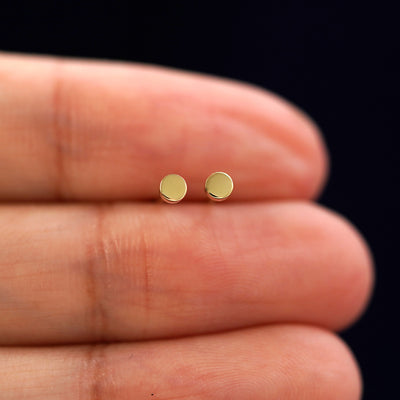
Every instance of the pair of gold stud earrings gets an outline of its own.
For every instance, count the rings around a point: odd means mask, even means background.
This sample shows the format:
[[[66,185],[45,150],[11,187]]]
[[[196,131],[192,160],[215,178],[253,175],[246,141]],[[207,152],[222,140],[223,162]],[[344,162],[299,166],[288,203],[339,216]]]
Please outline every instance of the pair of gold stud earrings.
[[[206,179],[205,186],[205,190],[209,198],[214,201],[224,201],[229,197],[233,190],[233,182],[231,177],[227,173],[221,172],[215,172]],[[187,185],[185,179],[179,175],[175,174],[170,174],[163,178],[160,183],[160,197],[166,202],[170,204],[177,204],[185,197],[187,190]]]

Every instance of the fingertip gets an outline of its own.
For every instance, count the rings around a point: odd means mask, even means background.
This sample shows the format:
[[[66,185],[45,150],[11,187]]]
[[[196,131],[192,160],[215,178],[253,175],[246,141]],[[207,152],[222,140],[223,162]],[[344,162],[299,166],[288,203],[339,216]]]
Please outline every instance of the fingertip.
[[[348,234],[343,233],[343,242],[348,248],[348,255],[349,259],[347,263],[348,267],[346,273],[343,277],[344,285],[344,292],[342,296],[338,296],[338,301],[343,311],[342,319],[332,326],[336,331],[341,331],[345,329],[362,316],[366,309],[372,297],[375,281],[375,277],[374,260],[372,252],[365,238],[355,226],[344,217],[334,212],[329,211],[338,218],[343,227],[344,231],[347,230]]]
[[[308,357],[309,363],[298,369],[299,374],[308,376],[308,382],[311,386],[310,393],[312,393],[311,398],[329,400],[334,400],[338,399],[345,400],[357,400],[361,398],[362,390],[362,376],[358,365],[350,349],[345,342],[336,335],[329,331],[314,327],[299,326],[297,334],[298,346],[302,348],[303,355],[298,358]],[[293,326],[287,328],[293,331]]]
[[[330,161],[328,149],[324,140],[323,133],[319,125],[311,116],[311,115],[297,105],[286,99],[274,93],[266,93],[273,98],[277,104],[281,104],[282,108],[286,108],[291,114],[292,118],[288,116],[282,116],[282,120],[286,122],[295,133],[291,139],[295,150],[304,164],[304,168],[299,170],[303,174],[299,174],[295,192],[299,195],[293,197],[305,199],[315,199],[319,197],[328,180]]]
[[[315,222],[319,224],[320,247],[326,247],[325,256],[329,269],[325,273],[327,281],[324,285],[326,302],[323,313],[325,313],[328,328],[339,331],[344,329],[360,317],[366,308],[372,293],[374,282],[373,256],[365,239],[353,224],[344,217],[337,213],[319,206],[313,206]],[[308,215],[305,209],[303,215]]]
[[[281,165],[277,169],[269,159],[265,176],[271,175],[271,180],[274,180],[274,192],[267,197],[278,199],[282,198],[297,199],[315,199],[320,195],[327,181],[329,172],[329,154],[320,127],[312,117],[298,106],[277,94],[256,86],[236,82],[237,87],[244,86],[247,90],[246,107],[243,107],[242,112],[247,113],[246,120],[249,124],[254,124],[258,114],[263,116],[259,119],[258,125],[265,139],[276,146],[277,157]]]

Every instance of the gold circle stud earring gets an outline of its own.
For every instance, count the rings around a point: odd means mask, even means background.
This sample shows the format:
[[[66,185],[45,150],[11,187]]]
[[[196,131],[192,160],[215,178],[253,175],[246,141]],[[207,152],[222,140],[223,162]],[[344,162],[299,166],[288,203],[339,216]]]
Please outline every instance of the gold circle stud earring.
[[[215,172],[208,177],[205,183],[205,190],[208,196],[211,200],[219,202],[227,199],[231,194],[233,190],[234,185],[231,177],[227,173],[221,172]]]
[[[187,185],[185,179],[179,175],[175,174],[171,174],[166,176],[161,180],[160,185],[160,197],[166,202],[170,204],[176,204],[180,202],[185,196],[187,191]]]

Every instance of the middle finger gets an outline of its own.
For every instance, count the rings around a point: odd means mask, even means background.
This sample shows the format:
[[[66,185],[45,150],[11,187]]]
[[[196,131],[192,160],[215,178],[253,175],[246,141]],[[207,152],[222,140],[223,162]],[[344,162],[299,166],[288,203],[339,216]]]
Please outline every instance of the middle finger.
[[[0,225],[6,228],[0,232],[0,344],[68,343],[98,340],[135,340],[168,337],[218,331],[274,322],[296,322],[311,323],[333,328],[342,327],[357,315],[365,303],[371,282],[371,274],[369,256],[361,239],[346,222],[319,207],[299,202],[279,203],[229,204],[222,206],[207,204],[187,204],[176,207],[153,204],[4,206],[0,210]]]

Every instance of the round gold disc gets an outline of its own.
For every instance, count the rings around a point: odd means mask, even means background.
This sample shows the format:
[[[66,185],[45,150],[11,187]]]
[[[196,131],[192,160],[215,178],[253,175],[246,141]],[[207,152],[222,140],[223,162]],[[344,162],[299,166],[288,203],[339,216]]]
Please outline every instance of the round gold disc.
[[[232,180],[230,176],[223,172],[215,172],[208,177],[205,184],[205,190],[209,198],[215,201],[223,201],[229,197],[233,190],[234,185]]]
[[[166,176],[161,180],[160,185],[160,195],[163,200],[168,203],[173,204],[179,203],[185,196],[187,191],[187,187],[185,179],[179,175],[175,174],[171,174]]]

